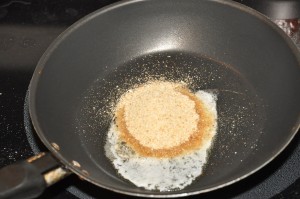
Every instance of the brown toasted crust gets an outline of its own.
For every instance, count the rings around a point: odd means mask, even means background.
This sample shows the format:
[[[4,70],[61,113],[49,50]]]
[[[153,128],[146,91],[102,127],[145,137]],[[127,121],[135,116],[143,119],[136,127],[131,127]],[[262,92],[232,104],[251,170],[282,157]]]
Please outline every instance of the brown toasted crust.
[[[187,89],[180,87],[175,89],[182,94],[188,96],[195,103],[195,107],[196,111],[200,118],[197,125],[197,131],[190,136],[189,140],[177,146],[169,148],[159,149],[153,149],[149,147],[140,144],[140,143],[128,130],[126,124],[125,117],[125,108],[123,107],[119,108],[116,112],[116,124],[118,128],[120,134],[120,138],[124,140],[133,150],[142,156],[151,157],[163,158],[168,157],[174,157],[185,153],[191,150],[198,149],[204,141],[210,138],[209,130],[212,126],[214,122],[214,118],[213,117],[201,101],[192,93]]]

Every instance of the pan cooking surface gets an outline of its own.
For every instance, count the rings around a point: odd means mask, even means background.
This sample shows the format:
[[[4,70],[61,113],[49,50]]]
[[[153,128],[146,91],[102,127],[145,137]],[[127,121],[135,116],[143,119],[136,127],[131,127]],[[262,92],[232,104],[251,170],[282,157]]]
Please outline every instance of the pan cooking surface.
[[[200,184],[204,184],[216,178],[224,177],[218,172],[226,170],[223,175],[233,174],[237,166],[240,170],[252,160],[248,159],[249,155],[255,154],[259,140],[260,134],[263,133],[264,116],[265,114],[262,102],[246,79],[232,67],[195,54],[175,52],[163,52],[139,57],[117,67],[109,72],[107,76],[95,80],[90,86],[89,90],[83,96],[83,100],[77,116],[78,124],[77,129],[83,144],[88,153],[93,154],[92,157],[100,169],[107,172],[108,175],[128,183],[118,175],[104,154],[104,141],[112,118],[111,109],[121,94],[135,85],[143,83],[150,79],[165,79],[171,81],[182,81],[187,82],[190,89],[194,91],[201,90],[208,90],[218,95],[217,107],[219,117],[218,122],[219,128],[215,143],[212,148],[208,164],[202,176],[198,178],[196,182],[191,185],[191,188],[196,187]]]
[[[299,104],[300,96],[298,92],[300,83],[299,76],[299,57],[294,46],[278,28],[262,16],[237,4],[224,1],[178,1],[172,0],[154,1],[131,1],[114,5],[108,9],[98,11],[77,23],[69,29],[54,42],[43,56],[36,69],[30,88],[30,110],[32,121],[40,138],[55,156],[74,172],[97,185],[121,193],[146,196],[155,195],[181,196],[187,193],[194,194],[211,190],[227,185],[247,176],[264,166],[283,150],[294,136],[299,126]],[[190,186],[183,190],[170,193],[159,193],[139,189],[121,178],[104,155],[103,147],[105,138],[111,118],[111,108],[122,93],[133,86],[149,80],[149,78],[188,82],[191,91],[210,90],[218,95],[217,107],[219,132],[203,175]],[[53,142],[60,147],[59,151],[52,147]],[[80,163],[81,167],[72,166],[73,161]]]

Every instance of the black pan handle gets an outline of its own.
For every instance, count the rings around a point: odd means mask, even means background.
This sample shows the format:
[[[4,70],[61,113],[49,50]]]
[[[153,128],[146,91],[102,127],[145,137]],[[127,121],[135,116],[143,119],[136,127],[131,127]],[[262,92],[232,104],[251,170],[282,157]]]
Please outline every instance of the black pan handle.
[[[38,197],[45,189],[47,187],[55,183],[70,174],[69,171],[61,167],[57,160],[49,153],[41,153],[24,161],[18,162],[0,169],[0,199],[26,199]]]

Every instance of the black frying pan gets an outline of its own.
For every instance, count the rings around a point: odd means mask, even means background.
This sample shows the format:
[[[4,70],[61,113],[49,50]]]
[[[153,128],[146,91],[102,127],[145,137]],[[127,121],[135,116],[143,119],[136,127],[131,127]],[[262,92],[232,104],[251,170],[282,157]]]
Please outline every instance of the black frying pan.
[[[20,194],[20,190],[33,186],[32,191],[26,191],[21,197],[37,196],[45,186],[53,183],[71,171],[87,181],[104,188],[129,195],[155,197],[171,197],[191,195],[210,191],[229,185],[248,176],[264,166],[278,155],[288,144],[299,129],[300,119],[299,115],[300,111],[300,57],[296,48],[285,34],[269,20],[255,11],[234,2],[217,0],[151,0],[147,1],[125,1],[111,5],[95,12],[76,23],[55,40],[42,57],[34,73],[30,86],[30,113],[33,124],[39,136],[55,158],[47,154],[40,159],[34,157],[27,161],[1,170],[0,196],[7,197]],[[120,177],[104,154],[104,143],[111,118],[107,114],[107,103],[117,100],[121,93],[135,84],[143,83],[147,77],[181,80],[189,76],[193,81],[189,88],[195,91],[201,89],[218,93],[218,133],[203,174],[189,186],[182,190],[167,192],[149,191],[137,187]],[[16,174],[8,181],[4,176],[11,176],[12,168]],[[65,168],[57,167],[56,158]],[[24,187],[9,188],[19,183]],[[44,178],[38,175],[36,171],[43,174]],[[28,173],[32,174],[28,181]]]

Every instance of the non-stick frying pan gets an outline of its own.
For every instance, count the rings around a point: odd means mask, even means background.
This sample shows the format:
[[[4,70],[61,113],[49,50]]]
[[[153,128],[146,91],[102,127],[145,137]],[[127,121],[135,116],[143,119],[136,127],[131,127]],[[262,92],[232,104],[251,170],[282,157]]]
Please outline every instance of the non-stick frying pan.
[[[34,157],[22,163],[1,169],[0,197],[19,196],[23,198],[38,195],[45,186],[51,184],[71,171],[82,178],[103,188],[130,195],[156,197],[173,197],[191,195],[211,191],[231,184],[248,176],[264,166],[278,155],[288,144],[299,129],[300,119],[300,57],[296,48],[285,34],[270,21],[255,11],[234,2],[217,0],[147,0],[143,1],[123,1],[99,10],[77,22],[55,40],[43,56],[37,66],[30,84],[29,96],[30,104],[30,115],[37,134],[53,155],[46,155],[42,158]],[[111,120],[108,105],[116,101],[122,92],[136,84],[145,82],[148,77],[155,79],[178,80],[191,79],[189,88],[194,91],[201,89],[216,93],[218,97],[217,105],[218,117],[218,132],[209,156],[207,164],[202,175],[189,186],[182,190],[166,192],[150,191],[137,187],[120,177],[104,153],[104,145],[107,131]],[[21,189],[26,192],[20,195]]]

